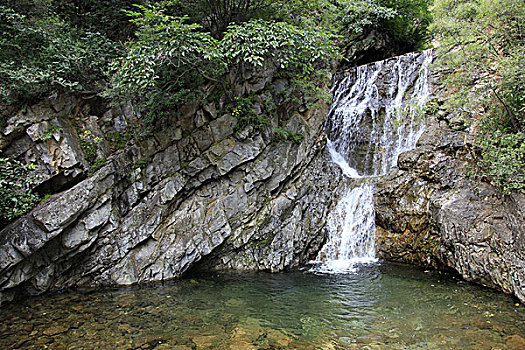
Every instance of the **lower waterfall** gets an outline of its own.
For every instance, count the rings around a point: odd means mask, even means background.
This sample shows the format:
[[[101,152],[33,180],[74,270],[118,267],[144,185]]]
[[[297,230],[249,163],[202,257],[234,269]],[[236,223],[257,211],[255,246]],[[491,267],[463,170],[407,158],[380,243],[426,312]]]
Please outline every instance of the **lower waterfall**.
[[[396,165],[398,157],[401,153],[413,148],[425,129],[424,108],[430,94],[429,66],[432,61],[432,50],[421,51],[358,67],[335,77],[332,92],[334,100],[326,121],[327,145],[332,161],[341,167],[343,175],[351,179],[344,194],[331,212],[327,224],[327,241],[313,262],[312,272],[323,273],[348,273],[354,271],[356,264],[375,262],[375,217],[373,203],[374,184],[378,176],[386,174]]]

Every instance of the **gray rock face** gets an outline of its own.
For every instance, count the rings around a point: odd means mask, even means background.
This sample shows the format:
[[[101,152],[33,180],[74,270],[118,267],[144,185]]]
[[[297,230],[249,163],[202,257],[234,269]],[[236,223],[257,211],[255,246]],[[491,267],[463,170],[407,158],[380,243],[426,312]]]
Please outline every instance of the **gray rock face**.
[[[472,141],[470,133],[466,130],[458,131],[453,119],[448,116],[435,121],[420,140],[418,148],[403,154],[398,161],[398,169],[379,181],[375,196],[377,230],[376,235],[376,247],[380,258],[426,266],[454,269],[467,280],[514,294],[521,300],[525,301],[525,195],[519,194],[502,197],[489,184],[470,181],[466,175],[468,154],[466,148]]]
[[[36,165],[36,191],[43,193],[53,193],[68,189],[86,177],[90,167],[88,160],[92,158],[104,158],[109,154],[109,150],[97,137],[103,134],[96,117],[91,115],[92,105],[98,103],[96,98],[92,100],[70,95],[49,98],[33,106],[24,108],[19,113],[8,119],[7,124],[0,134],[0,148],[5,156]],[[92,154],[90,155],[86,146],[91,141]],[[89,141],[83,134],[89,130]]]
[[[0,231],[0,302],[8,300],[18,293],[34,294],[76,286],[121,285],[179,277],[192,267],[225,268],[278,271],[298,266],[311,258],[318,250],[324,239],[323,228],[328,211],[337,194],[339,171],[330,161],[326,153],[323,126],[327,109],[326,105],[291,116],[283,127],[306,136],[300,144],[273,141],[271,127],[278,127],[278,115],[268,115],[271,126],[261,132],[250,132],[250,128],[235,132],[236,119],[229,114],[219,113],[214,103],[202,107],[190,105],[183,109],[183,116],[170,122],[169,126],[139,141],[125,140],[106,160],[105,164],[90,177],[53,196],[24,217]],[[102,116],[83,119],[58,118],[53,114],[57,107],[42,105],[28,120],[13,118],[3,136],[9,152],[14,152],[13,139],[29,139],[16,155],[23,158],[40,147],[39,159],[46,159],[44,144],[59,142],[63,149],[55,159],[38,163],[43,170],[56,163],[86,172],[86,158],[80,145],[83,130],[93,130],[93,136],[115,133],[112,143],[118,144],[125,138],[135,116],[131,107],[106,112]],[[251,72],[248,80],[238,88],[248,91],[278,91],[283,82],[272,78],[273,69],[263,73]],[[39,135],[49,127],[41,123],[57,123],[56,135],[44,142]],[[97,156],[111,153],[107,139],[96,143]],[[63,106],[73,105],[79,101],[64,101]],[[70,127],[73,123],[82,124],[80,128]],[[65,172],[65,166],[54,167]],[[48,178],[57,175],[48,171]]]

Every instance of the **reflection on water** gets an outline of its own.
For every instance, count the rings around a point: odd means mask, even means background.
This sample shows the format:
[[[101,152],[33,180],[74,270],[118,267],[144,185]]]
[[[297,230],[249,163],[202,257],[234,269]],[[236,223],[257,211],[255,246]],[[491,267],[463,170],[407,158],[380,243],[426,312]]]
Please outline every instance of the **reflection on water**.
[[[160,285],[101,291],[87,291],[40,297],[9,305],[0,311],[0,349],[7,349],[237,349],[525,349],[525,312],[512,298],[455,280],[438,273],[425,273],[406,265],[377,264],[360,266],[354,274],[336,275],[316,275],[297,272],[278,274],[254,273],[214,273]]]

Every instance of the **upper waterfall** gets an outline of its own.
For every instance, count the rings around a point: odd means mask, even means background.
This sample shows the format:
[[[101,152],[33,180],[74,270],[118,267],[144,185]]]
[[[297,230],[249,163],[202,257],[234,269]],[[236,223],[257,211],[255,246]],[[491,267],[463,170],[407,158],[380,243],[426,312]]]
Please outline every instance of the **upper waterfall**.
[[[429,82],[429,66],[432,61],[432,50],[409,54],[359,67],[337,76],[332,90],[333,104],[327,118],[327,126],[328,146],[334,161],[339,164],[347,176],[354,177],[386,174],[396,164],[399,154],[414,147],[424,130],[422,111],[430,93]]]
[[[430,94],[429,68],[433,57],[431,49],[423,52],[413,53],[359,67],[336,76],[333,88],[333,103],[326,122],[328,142],[327,146],[333,161],[341,167],[344,175],[353,178],[364,178],[350,184],[336,206],[331,212],[327,225],[328,241],[317,255],[313,272],[335,273],[352,271],[356,262],[375,261],[375,217],[373,205],[373,196],[375,177],[388,173],[396,164],[398,157],[401,153],[413,148],[425,129],[424,108]]]

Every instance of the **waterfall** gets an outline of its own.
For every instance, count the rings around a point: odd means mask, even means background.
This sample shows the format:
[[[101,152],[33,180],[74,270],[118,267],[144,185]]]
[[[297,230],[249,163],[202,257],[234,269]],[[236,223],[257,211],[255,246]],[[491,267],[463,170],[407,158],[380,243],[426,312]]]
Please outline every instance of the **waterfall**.
[[[432,61],[432,50],[421,52],[409,54],[363,66],[336,76],[332,90],[333,103],[326,122],[328,142],[327,146],[333,162],[340,166],[345,176],[356,180],[349,185],[345,193],[329,214],[327,226],[328,234],[327,241],[316,258],[312,271],[326,273],[353,272],[356,263],[375,261],[375,217],[373,205],[374,184],[378,177],[387,173],[396,165],[399,154],[415,147],[417,141],[424,131],[424,106],[430,94],[429,66]]]

